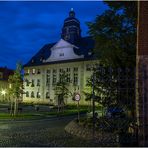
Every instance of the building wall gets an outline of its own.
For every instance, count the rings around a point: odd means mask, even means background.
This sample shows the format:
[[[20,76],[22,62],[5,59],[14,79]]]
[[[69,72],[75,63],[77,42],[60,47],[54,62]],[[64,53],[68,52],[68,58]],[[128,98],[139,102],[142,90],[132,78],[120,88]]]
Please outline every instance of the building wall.
[[[144,1],[139,1],[138,21],[138,25],[137,44],[137,72],[138,84],[136,104],[137,114],[137,118],[139,130],[138,132],[139,140],[139,146],[148,146],[148,90],[147,92],[148,80],[147,78],[148,74],[148,20],[148,3]],[[142,77],[144,73],[145,77],[144,80]],[[144,71],[145,69],[145,73]]]
[[[23,95],[23,101],[25,102],[48,103],[53,104],[57,104],[57,100],[55,95],[54,92],[53,79],[55,72],[53,73],[54,70],[56,70],[56,83],[59,79],[59,77],[60,69],[64,69],[66,72],[67,68],[70,68],[70,71],[68,73],[70,74],[70,78],[71,82],[69,88],[72,94],[75,92],[80,93],[81,95],[80,105],[81,104],[87,104],[89,103],[85,101],[85,98],[83,92],[86,85],[87,78],[92,74],[91,68],[93,65],[94,64],[98,63],[98,61],[82,61],[80,62],[63,63],[59,64],[46,65],[31,67],[25,67],[25,73],[28,73],[29,71],[29,74],[25,74],[24,83],[25,92],[29,92],[29,97],[26,97],[26,94]],[[64,101],[68,104],[75,104],[76,102],[72,100],[72,96],[69,97],[69,98]],[[76,86],[73,85],[74,79],[74,73],[76,73],[78,74],[78,82]],[[47,86],[46,84],[47,80],[47,70],[51,71],[50,72],[49,74],[50,76],[50,82]],[[50,96],[50,98],[46,98],[46,93],[49,92]],[[37,86],[37,82],[38,78],[40,81],[40,86]],[[33,79],[34,81],[34,87],[31,87],[31,83]],[[39,92],[41,96],[39,97],[41,98],[37,98],[37,92]],[[26,81],[27,79],[30,83],[29,86],[26,86],[27,82]],[[34,92],[34,98],[31,97],[31,92]],[[79,70],[74,72],[74,68],[79,68],[77,69]],[[35,69],[35,74],[32,74],[33,69]],[[40,71],[39,75],[38,73],[38,68]]]

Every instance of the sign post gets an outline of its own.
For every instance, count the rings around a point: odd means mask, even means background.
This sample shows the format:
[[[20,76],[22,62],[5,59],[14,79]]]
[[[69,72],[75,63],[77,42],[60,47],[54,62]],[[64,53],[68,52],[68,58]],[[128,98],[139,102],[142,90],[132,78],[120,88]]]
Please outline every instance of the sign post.
[[[80,95],[79,93],[76,93],[75,97],[75,101],[77,101],[78,114],[78,123],[80,118],[79,111],[79,107]]]

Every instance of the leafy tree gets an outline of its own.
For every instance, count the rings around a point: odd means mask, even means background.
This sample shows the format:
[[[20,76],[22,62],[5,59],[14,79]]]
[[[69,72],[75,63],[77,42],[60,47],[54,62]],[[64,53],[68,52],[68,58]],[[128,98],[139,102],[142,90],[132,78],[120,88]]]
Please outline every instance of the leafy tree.
[[[87,23],[89,28],[89,32],[95,41],[95,45],[94,52],[99,60],[101,65],[105,68],[111,67],[116,69],[120,67],[124,73],[119,75],[116,73],[107,73],[104,75],[102,75],[98,72],[96,72],[96,80],[95,87],[96,95],[98,95],[97,99],[100,103],[100,96],[105,96],[101,103],[104,105],[108,105],[112,103],[116,103],[126,105],[130,108],[134,103],[134,91],[129,88],[134,88],[134,83],[128,80],[130,79],[134,79],[134,70],[136,63],[136,36],[137,14],[137,2],[131,1],[132,2],[124,1],[115,1],[117,2],[109,1],[103,2],[108,5],[108,9],[102,14],[96,16],[94,22]],[[131,73],[127,75],[126,70],[127,67],[132,69]],[[108,77],[113,77],[113,81],[108,81]],[[127,101],[125,98],[125,91],[128,95]],[[87,84],[92,87],[91,81]],[[105,77],[107,81],[101,80]],[[129,100],[131,101],[129,106]],[[131,109],[134,109],[133,105]]]
[[[64,109],[65,103],[64,99],[65,101],[66,97],[67,99],[68,97],[71,93],[68,87],[69,87],[70,82],[68,82],[68,76],[65,71],[62,71],[60,75],[59,81],[56,83],[54,88],[55,94],[57,97],[58,111],[58,112],[62,109]]]
[[[100,103],[98,104],[104,107],[108,107],[112,105],[117,103],[117,92],[116,88],[117,86],[117,82],[112,76],[112,74],[110,74],[112,69],[110,69],[107,67],[98,67],[100,68],[95,68],[92,75],[91,76],[87,81],[86,88],[87,86],[87,89],[84,93],[86,97],[86,101],[90,100],[95,99],[95,102]],[[94,89],[95,95],[93,99],[93,97],[92,90],[94,84]],[[87,91],[90,90],[92,91]]]
[[[21,71],[22,73],[22,65],[21,63],[17,63],[17,67],[13,75],[10,75],[8,81],[10,86],[9,90],[9,94],[11,98],[11,111],[10,110],[11,115],[15,115],[14,116],[17,114],[18,108],[18,102],[21,98],[21,94],[23,93],[23,81]],[[12,112],[13,108],[14,110],[14,112]]]
[[[137,2],[131,1],[132,2],[124,1],[114,1],[116,2],[110,1],[105,1],[104,3],[108,5],[108,9],[102,14],[101,15],[97,15],[94,22],[90,22],[88,23],[90,36],[91,34],[95,41],[95,47],[94,51],[102,64],[104,65],[108,65],[114,67],[131,67],[135,66],[136,56],[136,35],[137,15]]]

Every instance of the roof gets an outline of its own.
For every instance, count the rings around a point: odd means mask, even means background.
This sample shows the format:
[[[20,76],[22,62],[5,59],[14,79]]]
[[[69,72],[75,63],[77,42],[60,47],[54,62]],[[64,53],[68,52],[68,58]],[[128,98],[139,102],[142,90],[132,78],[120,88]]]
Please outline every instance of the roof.
[[[9,77],[9,76],[14,74],[14,71],[10,69],[9,69],[6,67],[0,67],[0,73],[2,73],[2,78],[1,76],[0,80],[6,80],[7,81]]]
[[[80,61],[91,60],[95,57],[94,56],[92,53],[94,46],[94,39],[93,41],[91,37],[85,37],[81,38],[77,43],[73,44],[79,48],[80,49],[74,48],[73,49],[75,54],[80,55],[84,55],[84,58],[77,59],[73,59],[67,60],[58,61],[43,63],[43,60],[45,60],[50,57],[51,53],[51,49],[56,43],[47,44],[42,47],[37,54],[34,55],[28,63],[23,66],[25,67],[36,66],[43,65],[59,63],[71,62]]]

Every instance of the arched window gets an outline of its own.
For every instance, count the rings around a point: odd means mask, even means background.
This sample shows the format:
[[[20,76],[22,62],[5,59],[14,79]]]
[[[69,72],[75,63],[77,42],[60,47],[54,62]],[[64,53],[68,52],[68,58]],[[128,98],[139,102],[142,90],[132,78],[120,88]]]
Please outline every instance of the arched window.
[[[34,98],[34,92],[32,90],[31,94],[31,98]]]
[[[26,97],[29,97],[29,92],[27,90],[26,95]]]

